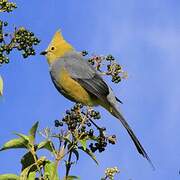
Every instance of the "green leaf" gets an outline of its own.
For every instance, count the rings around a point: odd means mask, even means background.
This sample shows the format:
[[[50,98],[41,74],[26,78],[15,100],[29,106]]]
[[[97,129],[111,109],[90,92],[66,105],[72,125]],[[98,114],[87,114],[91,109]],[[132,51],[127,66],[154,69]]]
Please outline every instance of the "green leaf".
[[[80,177],[74,176],[66,176],[68,177],[64,177],[63,180],[80,180]]]
[[[30,141],[33,145],[34,143],[34,142],[37,130],[39,122],[36,122],[32,127],[29,132],[30,136],[29,135]]]
[[[58,173],[54,162],[47,161],[44,167],[44,174],[46,178],[47,176],[47,179],[53,180],[59,180]],[[54,174],[55,171],[55,176]],[[54,176],[54,179],[53,178]]]
[[[0,77],[0,96],[4,95],[3,94],[3,80],[1,75]]]
[[[88,140],[91,140],[98,141],[98,137],[94,136],[88,136]]]
[[[27,180],[28,176],[29,173],[31,169],[35,164],[31,164],[31,165],[27,167],[21,172],[20,176],[20,180]]]
[[[79,152],[75,149],[74,150],[73,148],[72,153],[74,153],[76,157],[76,163],[79,159]]]
[[[27,153],[26,156],[25,154],[26,159],[29,163],[30,165],[23,169],[20,176],[20,180],[34,180],[33,177],[36,176],[36,172],[38,171],[38,167],[37,165],[41,166],[42,164],[43,166],[44,162],[46,162],[46,158],[44,156],[40,157],[36,163],[32,163],[33,161],[34,160],[30,160],[28,161],[28,159],[27,159],[28,157],[33,158],[29,156],[31,155]]]
[[[84,151],[85,153],[86,151],[86,155],[87,154],[94,160],[97,165],[99,165],[98,160],[97,162],[96,157],[92,151],[86,148],[86,149],[85,151],[83,147],[77,147],[80,149]]]
[[[69,139],[69,135],[68,137],[64,137],[65,142],[69,143],[70,144],[73,142]]]
[[[1,151],[8,149],[21,148],[27,148],[28,141],[22,138],[15,138],[17,139],[13,139],[5,143],[1,149],[0,150]]]
[[[38,150],[41,149],[46,149],[50,151],[50,152],[54,152],[55,150],[53,143],[49,140],[44,140],[46,141],[42,141],[42,142],[38,144],[37,148]]]
[[[30,172],[28,176],[27,180],[35,180],[36,176],[36,172],[34,171],[32,172]]]
[[[37,164],[40,168],[40,166],[45,165],[43,164],[47,162],[47,160],[45,156],[41,156],[41,158],[40,156],[37,162]]]
[[[26,168],[35,163],[34,157],[33,156],[31,152],[26,153],[21,159],[22,169],[22,171]],[[35,168],[34,166],[33,170],[37,169],[37,167]]]
[[[20,177],[14,174],[4,174],[0,175],[0,180],[20,180]]]
[[[21,133],[13,133],[16,135],[25,140],[29,142],[29,137],[28,136]]]
[[[78,141],[81,143],[81,144],[84,150],[85,151],[87,147],[87,142],[86,144],[87,140],[86,139],[82,139]]]

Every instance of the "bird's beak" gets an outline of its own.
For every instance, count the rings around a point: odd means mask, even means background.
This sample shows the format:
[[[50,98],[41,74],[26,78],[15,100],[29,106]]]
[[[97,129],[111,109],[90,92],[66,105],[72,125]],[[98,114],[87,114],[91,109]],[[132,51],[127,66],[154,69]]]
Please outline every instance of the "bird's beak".
[[[46,51],[43,51],[39,54],[41,55],[45,55],[49,52]]]

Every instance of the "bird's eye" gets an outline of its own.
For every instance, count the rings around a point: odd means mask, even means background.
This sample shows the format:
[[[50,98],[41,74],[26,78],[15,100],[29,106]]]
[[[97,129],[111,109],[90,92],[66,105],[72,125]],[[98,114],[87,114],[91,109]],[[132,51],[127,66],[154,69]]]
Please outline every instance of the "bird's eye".
[[[54,50],[55,48],[56,47],[51,47],[51,50]]]

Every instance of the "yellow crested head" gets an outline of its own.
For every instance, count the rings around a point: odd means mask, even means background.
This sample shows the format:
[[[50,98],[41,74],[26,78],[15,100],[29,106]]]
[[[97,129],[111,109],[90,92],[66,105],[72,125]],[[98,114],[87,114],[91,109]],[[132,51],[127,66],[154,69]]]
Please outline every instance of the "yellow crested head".
[[[74,49],[69,43],[65,41],[62,35],[61,31],[58,30],[54,35],[48,47],[45,51],[45,54],[47,58],[49,64],[53,63],[55,61],[61,57],[66,53],[74,50]]]

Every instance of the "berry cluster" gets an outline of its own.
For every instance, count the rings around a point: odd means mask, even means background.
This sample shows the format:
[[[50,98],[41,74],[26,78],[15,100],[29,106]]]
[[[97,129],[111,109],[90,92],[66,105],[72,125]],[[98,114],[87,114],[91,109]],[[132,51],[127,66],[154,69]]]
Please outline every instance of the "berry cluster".
[[[6,56],[2,54],[1,47],[0,50],[0,64],[7,63],[5,64],[9,63],[9,58]]]
[[[113,136],[110,136],[107,138],[109,143],[111,144],[115,144],[116,142],[116,135],[111,135]]]
[[[8,23],[6,22],[4,22],[0,20],[0,43],[2,43],[4,39],[4,36],[7,36],[9,34],[3,34],[3,27],[9,26],[8,25]]]
[[[112,75],[112,82],[119,83],[121,80],[121,76],[119,75],[122,71],[122,69],[120,65],[115,63],[112,64],[107,66],[108,73]]]
[[[106,60],[109,61],[114,61],[115,59],[112,55],[108,55],[107,57],[106,55]]]
[[[16,48],[21,51],[22,49],[23,53],[22,54],[24,58],[26,58],[31,55],[35,55],[35,50],[33,49],[33,45],[38,45],[40,42],[40,40],[34,36],[34,33],[29,31],[22,27],[20,28],[15,32],[14,37],[14,41],[16,44]]]
[[[100,153],[106,150],[104,149],[106,148],[108,143],[111,144],[115,144],[116,142],[116,137],[115,135],[109,136],[105,136],[105,134],[106,128],[100,128],[98,129],[99,131],[99,135],[97,136],[96,141],[93,145],[93,143],[90,143],[89,147],[93,153],[97,151],[97,149]]]
[[[7,26],[7,22],[0,21],[0,43],[4,42],[3,41],[3,26]]]
[[[63,122],[59,121],[60,120],[56,120],[54,121],[55,127],[59,127],[63,126]]]
[[[95,63],[94,58],[90,58],[89,60],[88,58],[88,62],[92,65],[96,64]]]
[[[102,152],[104,151],[108,143],[113,144],[115,144],[115,135],[111,136],[105,136],[105,134],[106,128],[102,128],[98,126],[95,122],[96,120],[101,118],[100,113],[91,108],[89,108],[85,109],[82,104],[78,103],[71,108],[71,110],[66,110],[66,114],[62,120],[56,120],[54,121],[55,127],[61,127],[65,124],[67,125],[67,129],[72,133],[74,133],[76,131],[81,140],[83,139],[87,139],[91,140],[89,147],[90,149],[93,153],[97,151]],[[91,126],[93,125],[97,129],[98,135],[95,135],[95,130]]]
[[[55,120],[55,127],[63,126],[64,122],[68,127],[68,131],[69,130],[73,132],[81,122],[82,121],[82,117],[80,115],[80,109],[84,107],[79,103],[78,103],[76,104],[75,104],[73,108],[70,109],[72,110],[66,110],[66,114],[62,120],[61,121],[59,120]]]
[[[13,34],[3,33],[4,27],[8,26],[8,23],[6,22],[0,21],[0,64],[7,63],[9,63],[9,59],[8,56],[10,52],[14,49],[16,49],[22,52],[22,54],[23,58],[27,58],[28,56],[35,55],[35,51],[33,47],[34,45],[38,45],[40,42],[40,41],[36,36],[35,38],[34,33],[29,31],[22,27],[18,29],[15,28],[15,32]],[[8,38],[10,39],[8,43]]]
[[[106,74],[109,75],[111,75],[112,78],[112,82],[117,83],[119,83],[123,77],[124,79],[125,77],[125,73],[122,69],[122,67],[118,64],[116,63],[115,58],[111,55],[106,56],[106,61],[109,61],[110,64],[107,65],[107,70]]]
[[[81,52],[82,56],[84,56],[88,55],[88,52],[85,50]]]
[[[90,148],[92,152],[94,152],[98,150],[100,153],[104,151],[107,145],[107,138],[106,138],[104,133],[102,132],[106,130],[105,128],[101,128],[100,130],[99,128],[99,132],[100,132],[98,137],[97,138],[97,142],[93,144],[94,143],[90,143],[89,148]]]
[[[119,169],[116,167],[112,168],[107,168],[105,171],[106,178],[103,179],[105,179],[109,178],[109,180],[114,180],[114,178],[115,174],[119,173]],[[101,180],[103,180],[102,178]]]
[[[95,119],[100,119],[101,117],[101,116],[99,112],[94,110],[95,109],[91,109],[89,112],[89,114],[90,118]]]
[[[17,8],[16,4],[8,1],[9,0],[0,0],[0,12],[10,12],[14,10],[16,8]]]
[[[66,116],[64,117],[62,121],[63,121],[67,124],[68,128],[68,130],[73,131],[75,130],[78,124],[79,121],[80,123],[81,119],[77,114],[76,112],[67,110],[66,112]]]
[[[85,109],[82,104],[79,103],[75,104],[71,110],[66,110],[66,114],[62,120],[56,120],[54,121],[55,125],[55,127],[61,127],[65,124],[67,125],[67,129],[73,134],[76,131],[78,135],[78,136],[81,140],[86,139],[92,140],[89,146],[90,149],[93,153],[97,151],[102,152],[104,151],[108,143],[113,144],[115,144],[115,135],[111,136],[105,136],[105,134],[106,128],[102,128],[98,126],[95,122],[96,120],[101,118],[100,113],[91,108],[89,108]],[[97,129],[96,132],[99,132],[98,135],[95,135],[95,131],[92,126],[93,125]]]
[[[101,117],[99,112],[92,109],[85,110],[85,108],[83,108],[83,105],[79,103],[77,103],[70,109],[72,110],[66,110],[66,114],[61,121],[57,120],[55,120],[55,127],[64,126],[61,124],[65,123],[68,127],[68,131],[69,130],[73,131],[78,128],[79,132],[85,132],[86,130],[86,126],[89,127],[91,126],[91,124],[90,120],[93,119],[100,119]],[[92,135],[93,133],[92,129],[86,133]],[[83,121],[83,125],[82,123]]]
[[[2,53],[6,52],[7,55],[11,49],[11,47],[10,47],[4,43],[4,44],[1,45],[0,43],[0,64],[5,63],[9,63],[9,58],[5,55]],[[7,34],[4,34],[3,36],[3,27],[5,27],[9,24],[6,22],[0,21],[0,42],[1,44],[4,40],[4,36],[7,36]]]
[[[122,79],[123,78],[127,78],[127,73],[123,71],[121,66],[116,62],[115,58],[111,55],[106,55],[108,56],[93,56],[89,58],[88,57],[88,62],[95,67],[98,71],[104,75],[108,75],[112,77],[111,78],[112,82],[117,83],[119,83]],[[88,52],[86,51],[82,51],[81,53],[83,56],[87,56],[88,54]],[[106,67],[108,68],[104,69],[103,67],[104,63],[102,62],[106,62]]]

